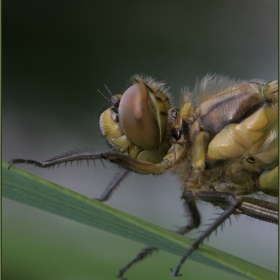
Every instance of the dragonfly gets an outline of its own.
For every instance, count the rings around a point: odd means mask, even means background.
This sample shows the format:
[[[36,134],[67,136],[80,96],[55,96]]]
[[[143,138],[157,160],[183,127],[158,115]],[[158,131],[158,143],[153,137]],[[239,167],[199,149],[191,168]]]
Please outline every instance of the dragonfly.
[[[178,177],[181,183],[182,195],[185,210],[188,214],[188,223],[175,232],[183,236],[201,225],[201,214],[197,207],[197,201],[204,201],[221,208],[223,212],[196,238],[181,258],[176,268],[170,272],[176,277],[181,276],[180,269],[188,257],[220,226],[232,215],[245,215],[278,225],[278,81],[253,80],[249,81],[237,81],[217,75],[208,75],[192,90],[182,89],[183,100],[181,108],[172,107],[168,91],[164,84],[148,76],[134,75],[131,79],[128,87],[123,94],[111,94],[110,105],[100,116],[99,122],[101,131],[113,149],[106,152],[80,151],[71,151],[42,162],[28,159],[12,159],[9,165],[24,163],[46,168],[65,163],[84,160],[90,161],[105,160],[124,168],[107,188],[98,200],[103,202],[109,199],[112,193],[129,172],[160,175],[165,172],[170,172]],[[124,273],[132,266],[158,249],[151,245],[141,252],[118,272],[118,277],[125,280]]]

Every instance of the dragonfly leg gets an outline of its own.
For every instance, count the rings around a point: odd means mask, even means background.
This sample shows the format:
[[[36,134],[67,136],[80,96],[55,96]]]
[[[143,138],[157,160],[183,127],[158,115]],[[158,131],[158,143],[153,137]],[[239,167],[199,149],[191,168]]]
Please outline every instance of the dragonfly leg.
[[[44,168],[43,161],[42,163],[34,160],[32,160],[26,159],[28,160],[22,159],[14,159],[8,162],[9,164],[8,168],[9,170],[11,166],[15,164],[21,164],[21,163],[33,165],[41,168]]]
[[[158,248],[151,246],[146,248],[136,255],[136,257],[127,264],[121,269],[119,271],[117,275],[117,277],[124,280],[126,279],[128,279],[123,277],[124,273],[134,264],[135,264],[140,261],[144,259],[149,255],[158,250]]]
[[[27,159],[14,159],[9,162],[9,168],[15,164],[30,164],[42,168],[46,168],[56,166],[58,166],[63,163],[65,164],[70,163],[74,161],[86,161],[105,160],[123,167],[128,170],[137,172],[143,174],[153,174],[158,175],[162,173],[173,164],[173,158],[171,161],[168,157],[160,163],[156,164],[149,162],[135,159],[123,154],[115,152],[109,152],[101,153],[103,152],[81,151],[70,151],[70,152],[57,156],[45,161],[41,162],[33,160]]]
[[[104,202],[108,200],[112,194],[114,190],[118,187],[122,180],[128,175],[130,171],[126,170],[123,170],[115,176],[106,189],[102,194],[100,198],[96,198],[97,201]]]
[[[40,162],[38,161],[27,159],[14,159],[10,161],[9,162],[8,170],[12,165],[17,164],[29,164],[42,168],[46,168],[56,166],[58,166],[63,163],[66,165],[67,163],[71,163],[74,161],[81,161],[86,160],[88,161],[93,160],[98,160],[107,159],[107,154],[115,154],[113,153],[101,153],[89,151],[70,151],[70,152],[62,154],[63,155],[56,156],[48,160]]]
[[[198,247],[205,239],[205,238],[209,237],[211,233],[217,229],[221,224],[235,212],[236,208],[240,207],[242,202],[241,198],[235,195],[228,193],[220,192],[214,193],[216,192],[201,192],[196,195],[202,200],[211,202],[222,203],[226,203],[230,205],[215,221],[215,222],[208,227],[190,246],[189,248],[181,259],[174,272],[171,268],[171,272],[173,276],[178,277],[182,275],[179,272],[181,267],[186,260]]]
[[[103,153],[83,152],[77,152],[73,151],[50,159],[42,162],[37,161],[28,159],[14,159],[9,162],[8,170],[12,165],[17,164],[23,164],[21,163],[33,165],[42,168],[47,168],[62,164],[63,163],[67,164],[68,162],[72,163],[72,161],[87,160],[94,160],[98,159],[102,160]],[[124,178],[129,174],[129,170],[125,170],[117,174],[117,175],[110,183],[106,190],[102,193],[101,197],[96,199],[97,200],[101,202],[103,202],[109,199],[112,194],[112,193]]]
[[[197,208],[194,200],[192,195],[186,195],[188,196],[183,195],[185,212],[186,211],[188,215],[189,213],[189,218],[188,225],[182,227],[175,231],[177,233],[181,235],[184,235],[193,229],[198,227],[200,223],[200,215]],[[141,251],[140,253],[136,255],[136,257],[127,264],[121,269],[119,271],[117,275],[117,277],[123,280],[127,278],[124,278],[124,274],[131,266],[144,259],[149,255],[150,255],[159,249],[153,246],[150,246]]]

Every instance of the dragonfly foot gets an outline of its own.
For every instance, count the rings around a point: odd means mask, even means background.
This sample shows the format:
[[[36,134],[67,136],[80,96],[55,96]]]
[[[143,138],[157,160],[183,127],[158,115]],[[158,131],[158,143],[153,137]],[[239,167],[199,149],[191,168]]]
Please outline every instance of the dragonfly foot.
[[[183,274],[179,274],[179,271],[177,267],[174,272],[172,268],[171,267],[170,271],[173,277],[181,277],[182,275]]]

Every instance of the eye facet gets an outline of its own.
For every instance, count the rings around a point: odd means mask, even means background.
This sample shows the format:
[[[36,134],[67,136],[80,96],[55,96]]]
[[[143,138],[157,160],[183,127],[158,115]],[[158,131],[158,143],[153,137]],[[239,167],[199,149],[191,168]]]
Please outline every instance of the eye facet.
[[[137,83],[127,89],[122,96],[119,107],[119,123],[128,140],[130,141],[138,147],[146,150],[157,148],[161,142],[164,134],[166,122],[166,118],[161,116],[167,113],[159,112],[163,106],[160,106],[159,102],[152,93],[150,93],[147,87],[142,83]]]

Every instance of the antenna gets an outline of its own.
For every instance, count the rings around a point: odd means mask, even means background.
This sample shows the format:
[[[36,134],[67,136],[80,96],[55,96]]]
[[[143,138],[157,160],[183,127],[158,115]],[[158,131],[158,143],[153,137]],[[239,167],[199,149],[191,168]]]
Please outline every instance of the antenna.
[[[98,88],[97,90],[105,99],[111,103],[111,100],[106,97]]]
[[[112,98],[113,94],[112,93],[107,86],[108,85],[104,85],[105,89],[108,91]]]

